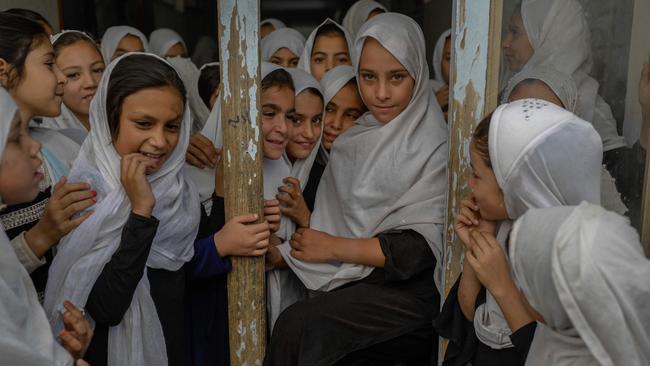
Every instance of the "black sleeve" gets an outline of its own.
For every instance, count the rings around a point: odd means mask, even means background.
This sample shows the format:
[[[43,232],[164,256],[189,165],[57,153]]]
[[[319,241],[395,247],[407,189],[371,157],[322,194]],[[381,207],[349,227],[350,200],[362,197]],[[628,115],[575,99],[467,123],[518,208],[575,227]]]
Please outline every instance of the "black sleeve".
[[[209,216],[205,211],[203,205],[201,205],[201,218],[199,230],[197,235],[197,239],[203,238],[212,235],[221,229],[225,224],[225,218],[224,201],[223,197],[218,197],[213,192],[212,199],[212,207]]]
[[[131,213],[122,231],[120,246],[113,255],[109,262],[105,265],[91,291],[86,305],[86,309],[94,320],[99,324],[107,326],[115,326],[119,324],[131,303],[134,292],[143,275],[151,246],[158,227],[158,221],[155,217],[148,218]]]
[[[394,233],[390,232],[379,234],[378,237],[382,251],[386,258],[384,269],[387,280],[407,280],[425,271],[432,271],[436,264],[436,260],[425,238],[417,232],[412,230],[406,230]]]
[[[510,335],[510,339],[516,350],[522,357],[522,361],[526,359],[536,331],[537,322],[534,321],[522,327]]]

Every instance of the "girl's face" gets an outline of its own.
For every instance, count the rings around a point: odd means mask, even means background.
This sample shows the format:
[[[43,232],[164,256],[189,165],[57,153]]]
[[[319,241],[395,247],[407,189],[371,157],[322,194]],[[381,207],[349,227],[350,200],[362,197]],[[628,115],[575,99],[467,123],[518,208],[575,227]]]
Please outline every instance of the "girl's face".
[[[441,64],[441,69],[443,78],[446,83],[449,84],[450,76],[451,49],[451,37],[448,37],[445,42],[443,49],[443,54]]]
[[[153,87],[142,89],[124,98],[121,109],[118,131],[113,143],[116,150],[120,156],[136,153],[139,153],[149,158],[152,164],[147,170],[147,174],[156,173],[173,152],[179,140],[184,109],[183,99],[179,91],[171,86],[162,87]]]
[[[287,154],[291,160],[302,159],[306,159],[309,155],[320,138],[323,109],[323,102],[322,98],[307,90],[306,90],[295,96],[295,113],[293,114],[292,127],[290,131],[288,143],[286,148]]]
[[[365,111],[365,107],[357,89],[354,84],[347,84],[335,95],[325,108],[325,122],[322,140],[322,144],[325,149],[329,151],[337,137],[354,125],[354,123]]]
[[[264,37],[275,30],[275,27],[270,23],[266,23],[262,25],[260,29],[260,39],[264,38]]]
[[[351,60],[347,43],[344,37],[337,35],[329,35],[323,34],[315,39],[311,56],[310,68],[312,76],[319,81],[326,72],[339,65],[351,65]]]
[[[296,68],[298,64],[299,60],[299,56],[296,55],[286,47],[283,47],[276,51],[270,58],[269,62],[279,65],[285,68]]]
[[[564,109],[565,107],[562,102],[547,84],[539,80],[528,80],[525,82],[519,83],[512,91],[508,99],[508,102],[530,98],[534,98],[544,100],[554,104]]]
[[[68,108],[84,123],[89,127],[88,121],[89,111],[91,101],[95,94],[100,80],[105,67],[103,59],[101,55],[94,46],[84,41],[79,41],[61,49],[56,59],[56,64],[66,78],[67,82],[64,87],[63,101]]]
[[[25,126],[21,121],[17,113],[11,126],[6,145],[0,164],[0,196],[6,204],[16,204],[33,201],[39,193],[39,183],[43,178],[43,174],[38,171],[42,163],[39,157],[39,152],[42,145],[29,135]]]
[[[53,48],[49,41],[44,38],[37,41],[38,43],[27,55],[22,76],[16,83],[12,85],[9,91],[19,108],[22,121],[31,119],[34,116],[55,117],[61,114],[61,103],[64,90],[65,78],[56,66]]]
[[[470,148],[470,155],[472,171],[469,181],[469,185],[472,190],[474,199],[479,208],[480,215],[484,220],[496,221],[509,219],[506,211],[503,193],[497,182],[495,174],[476,150],[473,145]]]
[[[167,58],[171,58],[180,56],[181,57],[187,58],[188,56],[187,50],[186,50],[184,45],[180,42],[179,42],[170,47],[169,50],[166,52],[165,57]]]
[[[263,148],[264,157],[268,159],[275,160],[281,158],[288,141],[288,137],[292,115],[295,111],[294,106],[294,92],[291,88],[274,86],[267,89],[262,92],[262,122]]]
[[[111,59],[111,61],[126,53],[131,52],[144,52],[144,46],[142,42],[138,36],[128,34],[121,39],[117,46]]]
[[[507,62],[510,70],[514,72],[520,71],[526,64],[534,54],[534,50],[529,40],[520,14],[514,14],[511,18],[508,30],[502,44]]]
[[[386,124],[399,115],[408,105],[412,97],[415,81],[400,62],[374,38],[368,37],[365,42],[361,54],[359,66],[360,89],[362,97],[371,113],[382,123]]]

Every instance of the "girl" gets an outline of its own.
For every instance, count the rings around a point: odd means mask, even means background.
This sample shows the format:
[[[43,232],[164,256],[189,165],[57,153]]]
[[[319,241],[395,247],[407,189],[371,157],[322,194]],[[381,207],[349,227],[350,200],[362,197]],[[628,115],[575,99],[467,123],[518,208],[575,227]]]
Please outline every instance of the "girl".
[[[451,29],[449,29],[440,36],[435,46],[432,61],[433,62],[434,78],[432,81],[432,85],[438,102],[447,117],[449,106],[449,93],[450,73],[451,51]]]
[[[150,34],[149,41],[151,52],[161,57],[166,58],[180,57],[187,58],[189,54],[186,44],[180,35],[176,32],[167,28],[161,28],[154,31]]]
[[[278,246],[284,259],[308,289],[326,291],[317,297],[294,304],[281,314],[274,328],[266,361],[267,365],[312,365],[351,364],[408,361],[430,363],[435,338],[431,324],[438,307],[434,275],[437,260],[441,259],[442,231],[446,184],[445,170],[447,157],[446,128],[440,109],[431,102],[433,97],[429,81],[423,33],[415,21],[405,15],[387,13],[375,16],[362,27],[355,44],[355,67],[359,76],[359,89],[369,109],[335,144],[317,196],[317,203],[310,222],[311,229],[299,229],[292,237],[291,244]]]
[[[564,207],[530,210],[515,223],[510,241],[509,255],[514,277],[533,308],[545,320],[538,328],[525,365],[647,365],[650,361],[650,337],[647,326],[650,322],[650,313],[645,305],[650,295],[650,287],[643,279],[650,275],[650,264],[644,256],[638,235],[625,218],[594,205],[583,203],[576,207]],[[482,248],[486,247],[504,262],[505,256],[500,245],[494,245],[494,238],[487,237],[475,243]],[[480,254],[476,261],[483,262]]]
[[[598,135],[591,125],[565,110],[550,103],[535,99],[525,99],[503,105],[479,124],[474,133],[470,153],[473,173],[469,183],[473,193],[471,198],[461,203],[461,210],[455,220],[456,233],[464,244],[466,251],[473,251],[472,233],[485,232],[496,237],[500,243],[506,243],[511,227],[511,221],[520,217],[527,209],[575,204],[584,201],[600,203],[600,165],[602,154],[602,145]],[[446,299],[441,315],[436,321],[436,328],[443,337],[450,338],[450,344],[445,357],[445,364],[462,365],[470,362],[475,365],[523,365],[535,328],[535,320],[526,309],[525,300],[513,286],[493,288],[494,282],[484,282],[485,277],[477,273],[476,262],[467,261],[457,285]],[[502,285],[511,280],[509,269],[498,271],[495,265],[494,276],[499,276]],[[484,294],[482,287],[488,289]]]
[[[221,83],[220,66],[220,62],[212,62],[202,65],[199,70],[200,72],[198,83],[199,94],[202,101],[207,106],[208,110],[212,110],[216,102],[219,95],[219,87]]]
[[[0,363],[5,364],[38,365],[71,365],[73,361],[71,355],[77,358],[82,356],[92,336],[92,330],[89,323],[75,306],[68,302],[64,303],[65,312],[62,317],[67,327],[58,334],[62,343],[63,347],[56,343],[46,317],[38,301],[38,296],[28,275],[14,252],[6,235],[1,231],[0,236],[0,330]],[[44,177],[37,171],[42,161],[38,158],[39,143],[28,135],[19,117],[17,107],[4,88],[0,88],[0,206],[32,200],[39,193],[39,180]],[[82,360],[77,365],[87,365]]]
[[[260,22],[260,39],[264,38],[269,34],[276,30],[286,27],[285,23],[279,20],[279,19],[272,18],[268,18]]]
[[[343,19],[342,25],[349,33],[353,38],[356,37],[358,31],[365,22],[376,15],[387,12],[387,9],[381,4],[372,0],[359,0],[350,7]]]
[[[128,52],[149,52],[149,46],[146,38],[142,32],[135,28],[128,26],[112,26],[105,31],[101,41],[101,52],[105,63],[108,64],[113,60]]]
[[[9,14],[0,13],[0,84],[9,91],[19,108],[20,117],[26,132],[40,141],[42,145],[40,153],[44,164],[41,171],[44,176],[40,184],[40,193],[29,200],[18,202],[3,208],[0,213],[0,218],[5,232],[11,240],[21,262],[31,274],[36,288],[40,295],[44,291],[48,270],[47,266],[43,266],[52,256],[51,248],[64,236],[87,218],[91,214],[75,215],[80,211],[93,205],[94,193],[86,183],[67,183],[66,174],[72,161],[76,156],[75,142],[55,131],[47,129],[32,129],[27,132],[27,124],[36,115],[54,117],[61,113],[61,99],[64,83],[64,77],[55,65],[53,49],[46,34],[38,24],[27,19]]]
[[[281,66],[287,68],[296,68],[299,61],[299,57],[302,53],[304,48],[305,40],[304,36],[294,29],[288,28],[282,28],[271,33],[261,41],[261,59]]]
[[[320,81],[324,74],[329,70],[338,65],[352,65],[352,39],[344,28],[329,18],[314,29],[308,38],[298,64],[298,68],[302,69],[311,74],[315,79]]]
[[[313,212],[316,194],[323,172],[329,160],[330,151],[335,140],[343,133],[350,128],[359,117],[365,113],[367,109],[359,93],[354,68],[344,65],[334,68],[326,73],[320,82],[323,90],[325,107],[324,120],[324,125],[318,157],[314,163],[304,192],[304,196],[309,210]]]
[[[192,115],[192,133],[196,133],[202,129],[208,116],[210,111],[205,106],[200,96],[198,86],[198,80],[200,76],[200,71],[196,66],[189,58],[181,57],[175,57],[173,58],[169,58],[168,61],[180,76],[188,92],[188,102],[190,106],[190,110]]]
[[[105,66],[101,53],[95,42],[85,33],[77,31],[64,31],[51,38],[56,58],[56,64],[66,78],[63,94],[63,104],[61,108],[61,115],[55,118],[47,118],[43,120],[42,127],[57,129],[79,129],[87,132],[90,128],[89,115],[90,103],[95,94]]]

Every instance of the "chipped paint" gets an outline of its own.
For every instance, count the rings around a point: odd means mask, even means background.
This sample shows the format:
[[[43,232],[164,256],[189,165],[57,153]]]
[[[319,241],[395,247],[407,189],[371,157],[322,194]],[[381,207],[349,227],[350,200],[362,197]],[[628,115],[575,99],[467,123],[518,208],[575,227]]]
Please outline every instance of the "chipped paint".
[[[248,142],[248,146],[246,151],[253,161],[256,159],[257,149],[257,142],[254,142],[251,138]]]

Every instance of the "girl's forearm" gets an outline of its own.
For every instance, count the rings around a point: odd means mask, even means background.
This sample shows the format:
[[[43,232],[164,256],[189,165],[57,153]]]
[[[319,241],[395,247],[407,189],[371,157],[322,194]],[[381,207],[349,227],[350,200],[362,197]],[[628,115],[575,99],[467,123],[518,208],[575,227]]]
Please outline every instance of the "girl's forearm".
[[[381,248],[380,243],[378,238],[360,239],[353,239],[337,237],[332,242],[332,260],[346,263],[350,263],[370,266],[374,267],[383,268],[386,259]]]
[[[473,270],[469,264],[465,263],[463,267],[463,271],[461,274],[458,292],[458,299],[461,310],[466,319],[470,321],[474,319],[476,299],[482,287],[482,285],[476,276]]]
[[[520,291],[515,287],[514,283],[506,285],[503,290],[492,294],[495,298],[501,309],[512,332],[515,332],[524,326],[534,321],[535,320],[526,307]]]

